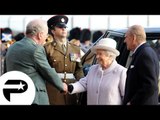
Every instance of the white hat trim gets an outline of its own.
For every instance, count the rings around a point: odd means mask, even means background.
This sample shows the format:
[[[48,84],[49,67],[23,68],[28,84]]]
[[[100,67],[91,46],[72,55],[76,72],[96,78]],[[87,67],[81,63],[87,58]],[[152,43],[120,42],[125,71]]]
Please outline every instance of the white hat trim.
[[[96,53],[97,48],[98,49],[102,49],[110,51],[116,54],[116,56],[119,56],[120,52],[119,54],[119,51],[110,47],[107,47],[103,45],[98,45],[96,46],[95,46],[92,48],[92,52]]]

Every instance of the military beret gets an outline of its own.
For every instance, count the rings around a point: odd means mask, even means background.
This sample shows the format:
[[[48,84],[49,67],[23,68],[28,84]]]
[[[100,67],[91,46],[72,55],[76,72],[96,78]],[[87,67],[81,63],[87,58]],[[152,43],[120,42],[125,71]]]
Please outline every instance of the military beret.
[[[68,17],[64,15],[58,15],[51,17],[47,22],[48,27],[51,29],[52,29],[56,26],[57,27],[64,28],[68,27],[66,25],[68,22]]]

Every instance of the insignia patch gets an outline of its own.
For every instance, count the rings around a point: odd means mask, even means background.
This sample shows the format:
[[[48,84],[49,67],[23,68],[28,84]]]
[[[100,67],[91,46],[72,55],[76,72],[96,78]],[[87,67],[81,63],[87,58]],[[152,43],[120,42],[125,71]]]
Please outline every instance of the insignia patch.
[[[65,19],[63,18],[62,17],[61,22],[65,22]]]
[[[80,54],[74,53],[70,53],[70,59],[71,61],[80,62],[81,60],[81,58]]]

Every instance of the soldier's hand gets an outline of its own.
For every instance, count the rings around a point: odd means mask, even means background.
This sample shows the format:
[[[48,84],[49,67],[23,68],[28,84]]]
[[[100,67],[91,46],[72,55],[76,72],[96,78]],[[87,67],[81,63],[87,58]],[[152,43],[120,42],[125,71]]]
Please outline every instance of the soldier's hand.
[[[68,93],[68,88],[67,84],[63,82],[63,86],[64,90],[63,93],[66,94]]]

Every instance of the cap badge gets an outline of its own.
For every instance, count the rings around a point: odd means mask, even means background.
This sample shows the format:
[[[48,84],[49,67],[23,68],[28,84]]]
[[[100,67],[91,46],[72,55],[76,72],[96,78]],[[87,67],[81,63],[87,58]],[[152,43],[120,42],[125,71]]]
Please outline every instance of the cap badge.
[[[65,22],[65,19],[63,18],[62,17],[61,22]]]

